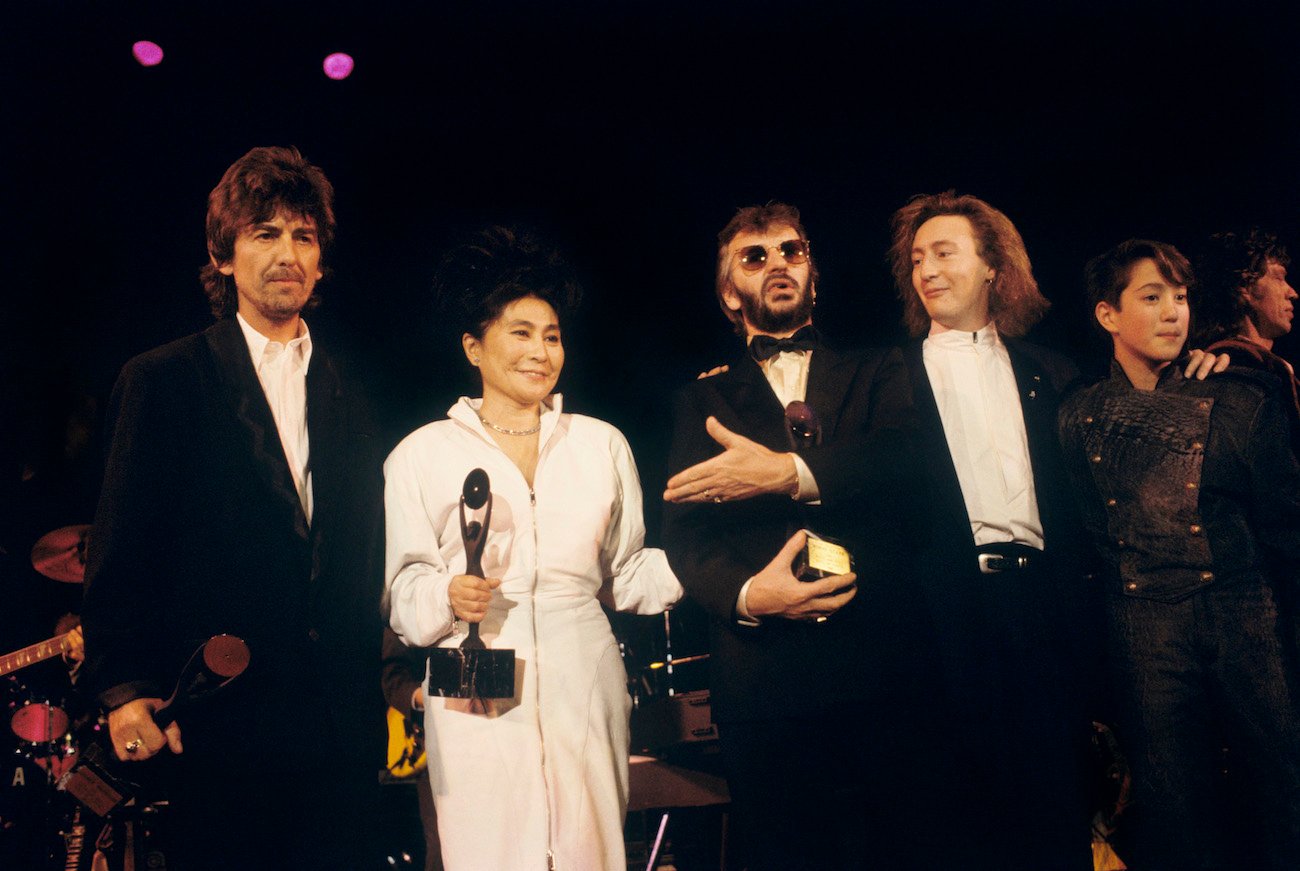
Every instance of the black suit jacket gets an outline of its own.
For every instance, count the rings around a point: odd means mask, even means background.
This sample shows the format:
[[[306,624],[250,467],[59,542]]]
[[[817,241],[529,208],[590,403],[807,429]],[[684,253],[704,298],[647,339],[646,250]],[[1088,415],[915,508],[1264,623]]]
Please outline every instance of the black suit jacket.
[[[821,419],[823,444],[799,451],[819,484],[821,506],[799,505],[786,496],[769,495],[731,503],[667,505],[663,540],[671,565],[688,591],[711,615],[711,686],[714,718],[720,723],[827,711],[844,701],[863,701],[878,692],[899,670],[889,661],[892,639],[906,619],[896,600],[907,591],[900,581],[898,553],[905,541],[891,498],[907,475],[903,446],[912,422],[907,382],[898,351],[840,352],[826,349],[813,352],[805,398]],[[738,625],[733,609],[742,584],[767,564],[796,530],[804,527],[845,542],[855,557],[859,594],[823,625],[768,618],[755,628]],[[781,405],[757,364],[746,353],[724,374],[692,382],[675,395],[670,469],[672,474],[721,452],[704,427],[710,414],[730,429],[778,452],[793,449]]]
[[[217,696],[181,721],[188,760],[249,760],[251,764],[377,763],[382,757],[382,701],[379,690],[382,521],[379,447],[360,398],[320,346],[314,347],[307,376],[307,409],[314,508],[309,526],[292,482],[279,436],[238,323],[231,319],[130,360],[115,386],[108,415],[112,439],[100,501],[91,538],[83,615],[87,646],[87,682],[109,708],[139,696],[167,696],[188,655],[207,637],[224,632],[244,638],[252,651],[248,670]]]
[[[1077,691],[1090,699],[1094,695],[1097,600],[1084,584],[1081,529],[1055,426],[1061,394],[1078,378],[1077,368],[1067,357],[1028,342],[1004,337],[1018,389],[1046,552],[1056,568],[1045,580],[1052,588],[1042,592],[1040,603],[1052,624],[1051,633],[1072,679],[1083,681]],[[955,466],[922,357],[922,342],[917,340],[905,345],[903,353],[920,428],[917,445],[923,471],[919,492],[927,515],[916,575],[929,603],[929,614],[943,658],[948,684],[958,693],[982,693],[978,658],[970,654],[998,641],[980,636],[978,622],[971,620],[989,586],[977,569],[977,552]]]

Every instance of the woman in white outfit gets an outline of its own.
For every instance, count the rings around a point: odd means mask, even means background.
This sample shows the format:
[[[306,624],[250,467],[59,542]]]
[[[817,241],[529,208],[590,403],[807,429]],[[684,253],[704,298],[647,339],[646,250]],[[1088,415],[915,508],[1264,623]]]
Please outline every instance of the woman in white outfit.
[[[625,868],[622,834],[628,796],[629,699],[621,656],[600,604],[644,614],[660,612],[678,600],[682,591],[661,550],[643,548],[642,494],[632,456],[621,432],[602,421],[561,411],[561,396],[552,392],[565,360],[557,311],[576,303],[577,289],[555,255],[510,231],[494,228],[450,255],[439,272],[440,292],[460,300],[465,355],[482,377],[483,399],[460,398],[443,420],[424,425],[401,442],[386,461],[387,594],[393,628],[409,646],[460,646],[469,621],[479,622],[488,647],[516,650],[515,697],[491,702],[431,698],[425,712],[428,758],[445,864],[449,871],[602,871]],[[493,503],[480,577],[467,576],[458,502],[466,476],[473,468],[489,474]]]

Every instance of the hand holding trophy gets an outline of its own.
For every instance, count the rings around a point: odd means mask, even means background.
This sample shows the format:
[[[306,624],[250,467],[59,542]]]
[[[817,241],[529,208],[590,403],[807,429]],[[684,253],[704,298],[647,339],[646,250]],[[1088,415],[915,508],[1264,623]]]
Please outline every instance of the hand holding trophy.
[[[468,635],[458,648],[437,648],[429,656],[429,680],[427,690],[429,696],[470,699],[493,699],[510,698],[514,696],[515,650],[490,650],[480,637],[480,622],[471,620],[468,624]],[[483,578],[482,560],[492,513],[492,497],[489,478],[484,469],[476,468],[466,476],[459,505],[461,530],[466,558],[465,575]],[[472,517],[483,510],[482,520]]]

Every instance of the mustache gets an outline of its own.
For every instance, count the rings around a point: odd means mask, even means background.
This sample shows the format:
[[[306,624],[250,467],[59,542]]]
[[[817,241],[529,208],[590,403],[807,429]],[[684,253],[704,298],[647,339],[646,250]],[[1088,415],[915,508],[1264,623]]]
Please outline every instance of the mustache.
[[[762,288],[763,292],[767,291],[774,285],[778,283],[784,283],[789,285],[795,289],[800,289],[801,284],[786,272],[774,272],[765,279]]]
[[[266,280],[270,281],[289,280],[300,282],[305,281],[305,277],[300,270],[293,268],[285,268],[283,267],[272,270],[266,274]]]

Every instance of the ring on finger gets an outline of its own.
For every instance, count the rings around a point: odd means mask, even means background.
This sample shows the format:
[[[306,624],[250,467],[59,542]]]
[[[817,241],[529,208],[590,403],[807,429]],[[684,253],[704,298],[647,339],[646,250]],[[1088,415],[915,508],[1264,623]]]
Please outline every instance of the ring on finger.
[[[126,753],[133,754],[137,752],[141,747],[143,742],[138,738],[127,742],[124,746]]]

